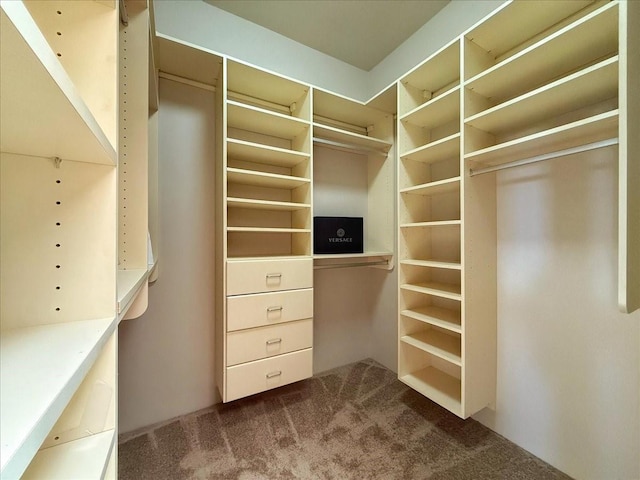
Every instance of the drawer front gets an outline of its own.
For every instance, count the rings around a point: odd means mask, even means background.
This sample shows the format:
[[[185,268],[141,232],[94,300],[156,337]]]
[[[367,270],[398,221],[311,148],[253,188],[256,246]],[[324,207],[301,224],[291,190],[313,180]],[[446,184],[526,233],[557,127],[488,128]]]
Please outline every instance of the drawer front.
[[[312,319],[306,319],[277,325],[232,332],[227,335],[227,365],[231,366],[251,361],[300,350],[312,347],[313,328]]]
[[[227,261],[227,295],[234,295],[307,288],[312,287],[313,277],[313,260],[309,258],[302,258],[298,259],[282,259]]]
[[[227,298],[227,331],[231,332],[237,330],[270,325],[313,317],[313,289],[307,289],[282,292],[245,295]]]
[[[227,402],[254,394],[289,384],[312,376],[312,348],[285,354],[227,368],[226,391],[225,402]]]

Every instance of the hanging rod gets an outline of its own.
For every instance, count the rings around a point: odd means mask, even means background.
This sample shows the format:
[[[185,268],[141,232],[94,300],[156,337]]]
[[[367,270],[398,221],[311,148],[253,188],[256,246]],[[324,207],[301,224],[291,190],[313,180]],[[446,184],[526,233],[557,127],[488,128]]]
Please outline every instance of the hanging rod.
[[[379,260],[381,261],[369,262],[359,262],[341,263],[337,263],[326,265],[314,265],[314,269],[344,268],[358,267],[367,266],[389,266],[389,260]]]
[[[500,170],[547,160],[592,150],[606,147],[618,144],[618,137],[609,139],[583,145],[527,158],[499,165],[478,169],[470,169],[470,176],[473,176]]]
[[[386,157],[388,154],[380,150],[365,147],[353,144],[338,142],[317,137],[313,137],[313,143],[331,148],[337,149],[343,151],[348,151],[356,153],[373,153],[381,155]]]

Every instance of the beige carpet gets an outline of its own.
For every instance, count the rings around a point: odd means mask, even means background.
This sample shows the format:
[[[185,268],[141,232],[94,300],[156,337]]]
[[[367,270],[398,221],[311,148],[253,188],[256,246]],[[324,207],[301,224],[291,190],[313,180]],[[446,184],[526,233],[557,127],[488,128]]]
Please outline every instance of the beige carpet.
[[[471,419],[463,421],[402,384],[392,372],[370,359],[329,371],[298,383],[225,405],[221,404],[180,418],[133,437],[123,438],[119,446],[119,478],[123,480],[136,479],[171,480],[194,479],[393,479],[568,479],[565,475]]]

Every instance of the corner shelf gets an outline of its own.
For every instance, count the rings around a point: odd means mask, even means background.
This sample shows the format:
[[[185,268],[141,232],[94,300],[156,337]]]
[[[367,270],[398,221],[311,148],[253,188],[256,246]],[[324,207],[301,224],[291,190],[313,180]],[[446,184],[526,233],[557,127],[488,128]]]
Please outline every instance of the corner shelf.
[[[227,169],[227,178],[230,183],[235,183],[247,185],[271,188],[292,189],[305,185],[310,185],[311,179],[307,178],[256,171],[229,167]]]
[[[117,312],[120,317],[124,315],[144,285],[149,276],[151,269],[130,269],[128,270],[118,270],[117,275],[117,287],[118,291]]]
[[[439,332],[434,329],[431,329],[405,335],[400,338],[400,341],[425,351],[446,361],[458,366],[462,366],[460,338],[455,336]]]
[[[422,195],[437,195],[447,193],[455,192],[460,190],[460,177],[455,177],[420,185],[401,189],[399,193],[403,194]]]
[[[293,167],[310,158],[310,154],[308,153],[241,140],[233,138],[227,138],[227,153],[230,158],[256,163],[281,166],[286,167]]]
[[[228,127],[249,131],[259,132],[264,135],[287,139],[292,139],[301,135],[310,127],[310,122],[257,107],[230,100],[227,102],[228,122]]]
[[[460,154],[460,140],[461,136],[459,132],[426,144],[401,154],[401,158],[427,164],[435,163]]]
[[[420,307],[403,310],[399,313],[406,317],[460,334],[462,333],[461,320],[461,312],[438,307],[428,306],[430,307]]]

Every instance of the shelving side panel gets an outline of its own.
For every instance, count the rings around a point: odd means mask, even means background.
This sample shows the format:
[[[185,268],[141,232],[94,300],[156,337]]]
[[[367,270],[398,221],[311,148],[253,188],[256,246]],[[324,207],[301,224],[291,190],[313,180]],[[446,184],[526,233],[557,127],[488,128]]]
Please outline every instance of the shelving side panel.
[[[53,0],[42,2],[26,0],[25,5],[71,79],[112,145],[116,145],[117,131],[117,85],[113,80],[117,75],[119,14],[114,2],[109,6],[97,1]]]
[[[128,25],[120,27],[119,41],[120,51],[119,91],[120,95],[119,108],[119,158],[118,179],[119,183],[118,268],[122,270],[148,268],[147,248],[149,227],[148,223],[149,211],[149,108],[148,97],[149,75],[148,61],[149,43],[149,19],[145,1],[137,1],[127,0],[127,11],[129,18]]]
[[[0,294],[2,329],[114,316],[116,293],[116,169],[108,166],[65,161],[57,169],[51,160],[2,153],[1,158],[1,240],[0,253],[2,260],[0,275],[2,287]]]
[[[21,1],[2,3],[0,35],[1,60],[0,93],[2,106],[1,114],[0,151],[47,157],[56,156],[66,160],[75,160],[112,165],[116,162],[115,142],[110,141],[92,114],[75,86],[40,32]]]
[[[619,190],[618,273],[619,293],[618,298],[619,308],[623,311],[630,313],[640,308],[640,214],[640,142],[640,138],[637,134],[637,127],[640,123],[640,96],[637,86],[637,80],[640,76],[640,59],[637,53],[637,47],[640,43],[640,4],[636,2],[620,2],[620,51],[621,63],[620,80],[619,167]]]

